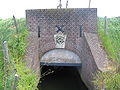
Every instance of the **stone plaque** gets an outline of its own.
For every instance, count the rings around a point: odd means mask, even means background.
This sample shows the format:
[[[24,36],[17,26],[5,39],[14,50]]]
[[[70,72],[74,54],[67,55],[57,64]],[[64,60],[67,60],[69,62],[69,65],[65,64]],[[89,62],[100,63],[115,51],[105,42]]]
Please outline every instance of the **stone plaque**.
[[[55,45],[56,43],[56,48],[65,48],[65,43],[67,35],[64,35],[60,30],[58,33],[54,35]]]

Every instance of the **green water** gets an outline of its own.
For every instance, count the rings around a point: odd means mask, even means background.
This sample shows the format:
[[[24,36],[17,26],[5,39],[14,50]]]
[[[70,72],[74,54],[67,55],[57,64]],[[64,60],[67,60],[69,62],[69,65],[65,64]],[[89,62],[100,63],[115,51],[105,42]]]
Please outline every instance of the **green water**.
[[[56,69],[54,69],[55,72],[46,76],[40,80],[42,80],[42,83],[38,85],[40,86],[38,87],[42,87],[38,90],[88,90],[87,88],[82,81],[83,80],[81,80],[76,68],[72,67],[59,67]],[[45,67],[43,71],[44,72],[50,68],[54,68],[52,67]]]

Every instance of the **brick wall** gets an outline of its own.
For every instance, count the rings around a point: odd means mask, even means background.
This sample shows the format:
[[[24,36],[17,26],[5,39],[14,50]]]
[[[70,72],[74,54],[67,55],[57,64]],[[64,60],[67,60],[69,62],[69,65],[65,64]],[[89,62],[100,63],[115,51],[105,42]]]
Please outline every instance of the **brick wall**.
[[[28,51],[26,56],[27,57],[28,66],[33,66],[32,69],[39,74],[40,74],[37,67],[40,67],[40,59],[44,54],[50,50],[55,49],[54,34],[56,34],[56,25],[64,25],[63,29],[65,34],[67,35],[65,49],[70,50],[77,54],[80,57],[83,64],[81,65],[84,65],[82,71],[83,79],[88,87],[92,87],[91,86],[90,80],[92,80],[92,73],[93,72],[97,69],[94,59],[92,55],[89,47],[85,38],[81,38],[80,35],[80,25],[83,25],[83,31],[87,33],[92,33],[96,34],[97,14],[97,9],[95,8],[80,8],[76,9],[40,9],[30,10],[26,10],[26,15],[28,30],[29,28],[30,34],[28,40]],[[38,37],[38,27],[40,27],[40,37]],[[31,35],[34,33],[35,36]],[[89,75],[88,77],[85,75]],[[96,68],[93,70],[91,69]],[[87,79],[88,81],[88,82],[86,81]],[[30,60],[30,64],[29,62]],[[93,71],[91,72],[89,71]],[[35,63],[32,63],[33,62]]]
[[[56,35],[56,25],[64,25],[63,29],[65,34],[67,34],[66,44],[65,48],[75,52],[78,53],[79,53],[80,45],[79,46],[80,40],[80,25],[83,25],[83,31],[86,32],[96,33],[96,29],[97,13],[97,9],[93,8],[89,9],[90,8],[84,8],[80,9],[44,9],[30,10],[26,10],[27,25],[30,32],[34,32],[38,33],[38,27],[40,27],[40,31],[39,46],[39,50],[40,56],[42,55],[49,50],[55,48],[54,35],[55,33]]]

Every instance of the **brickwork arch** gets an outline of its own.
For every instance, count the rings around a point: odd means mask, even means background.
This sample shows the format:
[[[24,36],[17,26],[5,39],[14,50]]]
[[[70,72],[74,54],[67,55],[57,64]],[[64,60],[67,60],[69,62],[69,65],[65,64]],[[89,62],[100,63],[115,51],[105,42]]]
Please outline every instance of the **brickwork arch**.
[[[40,63],[43,65],[48,65],[51,66],[49,65],[62,66],[80,66],[81,65],[81,61],[79,56],[75,53],[69,50],[63,49],[59,49],[61,48],[57,49],[50,50],[43,55],[40,60]]]

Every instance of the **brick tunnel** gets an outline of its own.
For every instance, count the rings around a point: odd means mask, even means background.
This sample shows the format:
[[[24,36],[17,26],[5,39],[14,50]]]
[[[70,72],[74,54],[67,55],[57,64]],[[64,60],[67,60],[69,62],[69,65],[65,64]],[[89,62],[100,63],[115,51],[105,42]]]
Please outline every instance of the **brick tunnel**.
[[[52,90],[74,90],[72,89],[77,90],[88,90],[81,78],[80,76],[79,69],[81,68],[81,64],[82,64],[79,56],[73,52],[65,49],[56,48],[58,49],[54,49],[47,52],[42,56],[40,60],[41,72],[41,76],[40,83],[38,85],[39,90],[49,90],[47,89]],[[72,83],[73,82],[75,83]]]
[[[27,26],[29,30],[28,43],[27,51],[26,56],[26,60],[25,58],[28,67],[40,77],[40,65],[55,66],[61,66],[65,67],[66,66],[73,67],[77,67],[78,73],[80,74],[81,78],[85,84],[89,89],[90,90],[94,90],[94,87],[92,81],[94,76],[93,76],[98,70],[103,71],[104,71],[104,64],[105,64],[107,60],[106,55],[104,51],[100,46],[99,40],[97,34],[97,9],[95,8],[75,8],[71,9],[40,9],[26,10],[26,14]]]

